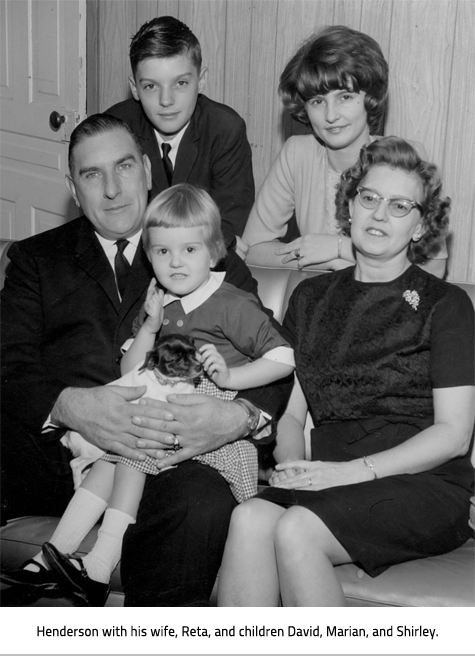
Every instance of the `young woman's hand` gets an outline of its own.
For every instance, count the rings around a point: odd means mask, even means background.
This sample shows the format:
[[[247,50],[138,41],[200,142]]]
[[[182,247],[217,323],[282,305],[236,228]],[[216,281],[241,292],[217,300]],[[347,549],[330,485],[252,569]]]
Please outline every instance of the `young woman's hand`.
[[[351,251],[351,240],[347,237],[339,235],[313,234],[308,234],[282,246],[276,251],[276,255],[283,255],[282,264],[293,263],[300,269],[311,266],[335,270],[351,265],[354,261]]]

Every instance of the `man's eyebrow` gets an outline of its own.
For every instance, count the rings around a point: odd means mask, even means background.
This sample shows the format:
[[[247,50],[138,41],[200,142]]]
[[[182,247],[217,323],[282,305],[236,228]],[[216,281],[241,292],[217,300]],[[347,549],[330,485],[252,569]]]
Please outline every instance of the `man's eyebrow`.
[[[130,154],[127,154],[116,161],[115,160],[115,165],[119,165],[126,161],[131,160],[135,162],[137,162],[136,156],[132,153],[128,153]]]
[[[81,176],[90,172],[92,172],[99,169],[97,166],[93,166],[89,167],[84,167],[79,169],[78,171],[78,175]]]
[[[132,153],[125,155],[116,161],[114,162],[114,166],[119,165],[129,160],[137,162],[136,156]],[[79,176],[102,169],[99,166],[92,166],[80,168],[78,172]]]

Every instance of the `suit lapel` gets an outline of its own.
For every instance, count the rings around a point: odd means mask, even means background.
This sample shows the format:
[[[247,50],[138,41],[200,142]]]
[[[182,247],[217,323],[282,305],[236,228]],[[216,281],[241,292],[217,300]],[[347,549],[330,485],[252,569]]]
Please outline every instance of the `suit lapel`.
[[[120,316],[124,317],[140,297],[142,297],[148,286],[153,275],[153,272],[149,261],[145,254],[142,245],[141,239],[135,254],[135,255],[128,278],[126,289],[120,307]]]
[[[201,109],[198,100],[195,111],[190,121],[190,123],[183,136],[180,143],[175,163],[172,183],[178,183],[187,182],[198,155],[198,143],[200,136],[198,129],[198,125],[201,113]]]
[[[84,222],[80,229],[76,246],[76,258],[79,267],[98,283],[103,290],[118,311],[120,303],[113,271],[102,247],[96,237],[92,226],[88,220],[84,217]]]
[[[146,118],[141,110],[140,133],[140,141],[144,152],[149,158],[151,163],[151,167],[153,184],[153,188],[161,191],[169,187],[161,157],[161,151],[152,125]]]

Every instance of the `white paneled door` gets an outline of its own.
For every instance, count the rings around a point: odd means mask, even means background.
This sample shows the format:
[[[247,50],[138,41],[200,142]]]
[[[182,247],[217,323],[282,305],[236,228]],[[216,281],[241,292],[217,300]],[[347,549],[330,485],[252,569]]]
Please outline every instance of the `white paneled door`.
[[[1,208],[0,239],[22,239],[59,225],[78,215],[64,183],[67,166],[68,141],[72,130],[85,116],[86,0],[0,0],[0,199]]]

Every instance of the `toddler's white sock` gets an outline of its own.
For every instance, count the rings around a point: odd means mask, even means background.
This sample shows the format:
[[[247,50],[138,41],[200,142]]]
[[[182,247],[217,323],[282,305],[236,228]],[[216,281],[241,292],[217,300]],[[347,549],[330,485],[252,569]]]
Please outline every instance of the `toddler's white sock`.
[[[127,528],[131,523],[135,523],[135,519],[128,514],[119,510],[108,508],[105,513],[103,521],[98,533],[98,539],[92,551],[83,558],[83,562],[88,574],[89,578],[102,583],[109,583],[113,571],[120,559],[121,554],[123,537]]]

